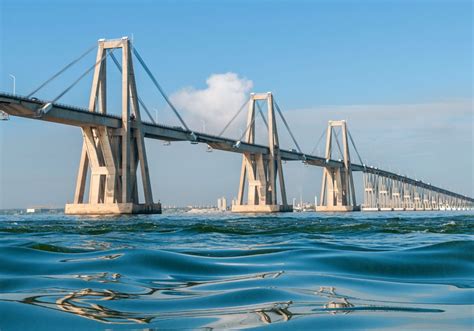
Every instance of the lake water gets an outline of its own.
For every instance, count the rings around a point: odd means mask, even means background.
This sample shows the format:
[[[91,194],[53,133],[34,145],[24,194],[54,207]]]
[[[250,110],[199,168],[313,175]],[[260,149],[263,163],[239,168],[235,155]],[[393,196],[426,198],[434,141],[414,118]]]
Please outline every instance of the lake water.
[[[470,212],[361,213],[342,214],[295,213],[263,216],[246,216],[230,214],[211,214],[199,215],[186,213],[108,218],[81,218],[62,215],[0,215],[0,330],[151,329],[229,329],[247,328],[305,330],[369,330],[415,330],[426,329],[473,330],[474,305],[474,214]]]

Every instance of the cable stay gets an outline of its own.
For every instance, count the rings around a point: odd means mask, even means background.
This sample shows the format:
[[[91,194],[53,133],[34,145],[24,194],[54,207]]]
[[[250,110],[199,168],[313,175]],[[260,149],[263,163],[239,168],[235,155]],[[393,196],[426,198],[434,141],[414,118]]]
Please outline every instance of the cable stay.
[[[51,109],[53,104],[59,100],[83,79],[90,72],[110,55],[115,65],[121,74],[123,69],[120,63],[113,53],[114,49],[107,51],[100,60],[90,67],[69,86],[51,101],[38,110],[38,117],[46,113]],[[132,44],[132,49],[133,53],[159,92],[173,111],[182,125],[192,136],[194,140],[198,140],[196,136],[189,128],[174,105],[169,98],[135,47]],[[93,45],[78,57],[69,63],[34,90],[27,96],[29,98],[54,80],[71,67],[78,62],[95,49],[96,45]],[[303,153],[280,108],[275,99],[273,99],[274,106],[289,134],[299,153]],[[233,123],[243,110],[250,100],[249,97],[241,106],[225,126],[218,136],[221,137],[229,127]],[[138,102],[145,111],[153,124],[157,124],[143,100],[138,95]],[[268,124],[260,104],[257,100],[256,104],[258,111],[267,129],[268,129]],[[350,131],[348,131],[349,138],[360,162],[364,165],[361,157],[358,151]],[[238,141],[238,145],[255,122],[255,116],[245,130]],[[340,132],[333,132],[340,155],[343,155],[341,147],[338,138]],[[325,132],[323,132],[312,151],[311,154],[315,153],[323,137]]]
[[[245,101],[234,115],[230,120],[225,126],[222,131],[218,134],[218,137],[221,137],[223,134],[242,111],[246,105],[247,105],[250,100],[250,98]]]
[[[136,57],[153,83],[167,103],[173,111],[181,123],[187,131],[191,131],[187,125],[184,121],[174,105],[173,105],[164,91],[150,70],[138,52],[135,47],[132,47],[133,52]],[[191,133],[195,139],[195,133],[191,132]]]
[[[326,132],[326,130],[323,130],[323,131],[318,140],[317,141],[316,145],[314,147],[311,152],[311,155],[315,155],[316,151],[318,148],[320,143]]]
[[[365,165],[358,151],[354,141],[351,134],[349,130],[348,129],[348,134],[351,142],[357,155],[361,165],[365,167]]]
[[[269,130],[268,124],[266,120],[260,105],[257,99],[256,103],[259,113],[260,114],[263,121],[268,131],[268,128]]]
[[[355,143],[349,130],[347,130],[347,131],[349,138],[350,141],[355,151],[359,161],[361,165],[365,165],[364,164],[360,155],[355,144]],[[341,158],[342,158],[343,155],[341,147],[339,142],[338,139],[340,132],[341,131],[337,132],[337,133],[335,138]]]
[[[242,134],[241,137],[240,137],[235,145],[237,148],[240,144],[240,143],[249,130],[251,128],[255,121],[256,117],[254,116],[252,119],[252,120],[247,126],[245,130]]]
[[[335,139],[334,140],[336,141],[337,145],[340,155],[338,155],[342,158],[341,159],[345,158],[342,156],[344,155],[338,139],[340,132],[339,130],[337,133],[336,133],[331,130],[333,135],[335,135]]]
[[[275,99],[274,98],[274,103],[275,107],[283,122],[291,137],[298,150],[299,153],[303,154],[303,153],[292,132],[287,122],[282,113],[280,108],[277,103]]]
[[[42,107],[38,110],[37,116],[41,116],[47,113],[52,107],[54,103],[55,103],[67,93],[75,86],[100,63],[106,59],[108,55],[112,53],[113,49],[111,51],[107,51],[102,57],[102,58],[93,65],[90,67],[80,76],[68,87],[55,98],[50,102],[47,103]]]
[[[95,43],[92,47],[87,50],[77,58],[68,64],[51,77],[30,93],[27,96],[27,98],[30,98],[36,93],[52,81],[63,73],[68,69],[78,62],[93,50],[97,47]]]
[[[149,117],[153,124],[157,124],[155,120],[153,118],[148,109],[139,95],[138,97],[138,101]],[[115,55],[111,54],[111,58],[115,64],[118,69],[121,74],[122,72],[122,67]]]
[[[268,130],[268,123],[266,120],[258,100],[256,100],[255,103],[259,112],[264,123]],[[238,140],[237,144],[242,140],[250,128],[251,128],[255,121],[256,117],[254,116],[251,122],[247,125],[246,129]],[[237,145],[235,146],[239,147]]]

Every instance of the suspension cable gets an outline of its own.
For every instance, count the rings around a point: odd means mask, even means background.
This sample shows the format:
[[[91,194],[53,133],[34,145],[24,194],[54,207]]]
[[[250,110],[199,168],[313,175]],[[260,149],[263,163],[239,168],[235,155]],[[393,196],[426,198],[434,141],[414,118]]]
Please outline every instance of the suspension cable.
[[[352,144],[356,153],[361,164],[361,165],[365,165],[364,164],[358,151],[351,134],[349,130],[347,130],[348,132],[349,137]]]
[[[145,111],[152,122],[153,124],[157,124],[155,120],[153,118],[148,109],[140,97],[141,96],[137,96],[140,104]],[[121,74],[122,72],[122,67],[118,60],[113,53],[110,56],[118,69]]]
[[[67,88],[54,99],[51,102],[51,104],[53,104],[62,97],[68,92],[83,78],[89,73],[100,63],[104,60],[107,59],[105,58],[115,50],[113,48],[111,51],[109,50],[103,55],[101,59],[88,69],[77,79]]]
[[[218,135],[220,138],[222,135],[228,128],[231,124],[238,116],[242,111],[246,105],[247,105],[250,100],[251,99],[247,99],[241,106],[231,119],[226,125],[223,129]]]
[[[280,116],[291,137],[297,148],[299,152],[300,153],[304,154],[303,153],[292,132],[287,122],[282,113],[280,108],[277,103],[275,99],[273,97],[273,101],[278,113]]]
[[[185,128],[187,131],[191,131],[184,121],[174,105],[173,105],[164,91],[150,70],[138,52],[135,47],[132,47],[133,51],[134,54],[142,66],[153,83],[167,103],[171,108],[181,123]]]
[[[31,97],[41,89],[52,81],[72,66],[76,63],[78,62],[88,54],[94,49],[96,48],[96,44],[94,44],[94,45],[82,54],[77,58],[68,64],[51,77],[34,90],[30,93],[27,95],[27,99]]]

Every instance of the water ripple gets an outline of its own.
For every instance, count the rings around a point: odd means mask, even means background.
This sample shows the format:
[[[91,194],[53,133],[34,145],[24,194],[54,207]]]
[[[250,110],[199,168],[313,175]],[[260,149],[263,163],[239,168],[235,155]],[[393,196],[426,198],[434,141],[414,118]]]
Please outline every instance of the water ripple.
[[[59,215],[35,217],[28,215],[9,217],[0,215],[0,327],[6,329],[31,329],[36,327],[33,316],[50,325],[63,325],[66,320],[72,328],[87,329],[128,327],[178,329],[186,328],[227,329],[262,327],[269,325],[295,329],[333,329],[342,323],[352,329],[417,329],[421,325],[427,329],[470,329],[472,325],[472,306],[474,302],[474,271],[473,216],[453,213],[354,214],[321,216],[310,213],[270,216],[207,215],[203,216],[175,215],[125,217],[101,219],[75,218]]]

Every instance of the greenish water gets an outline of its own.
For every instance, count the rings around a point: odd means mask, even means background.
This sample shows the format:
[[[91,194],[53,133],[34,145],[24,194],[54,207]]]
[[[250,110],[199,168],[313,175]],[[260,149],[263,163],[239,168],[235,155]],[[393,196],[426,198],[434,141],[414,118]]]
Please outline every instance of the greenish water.
[[[0,330],[127,329],[230,329],[247,328],[309,330],[350,330],[355,329],[394,330],[473,329],[474,277],[474,217],[472,212],[359,213],[324,215],[312,213],[298,213],[264,216],[171,214],[109,218],[82,218],[60,215],[0,215]]]

